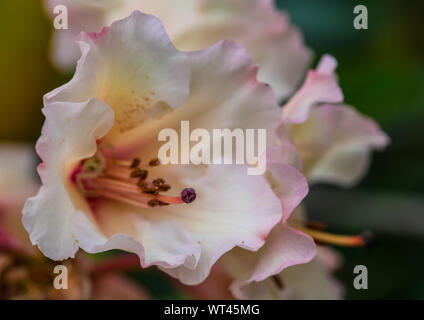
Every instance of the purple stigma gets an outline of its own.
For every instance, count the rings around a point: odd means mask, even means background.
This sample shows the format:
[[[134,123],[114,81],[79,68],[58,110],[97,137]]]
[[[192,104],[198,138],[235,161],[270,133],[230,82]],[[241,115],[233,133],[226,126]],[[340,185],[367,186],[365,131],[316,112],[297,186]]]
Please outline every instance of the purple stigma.
[[[186,188],[182,190],[181,194],[181,198],[185,203],[189,203],[193,202],[196,198],[196,193],[194,189],[192,188]]]

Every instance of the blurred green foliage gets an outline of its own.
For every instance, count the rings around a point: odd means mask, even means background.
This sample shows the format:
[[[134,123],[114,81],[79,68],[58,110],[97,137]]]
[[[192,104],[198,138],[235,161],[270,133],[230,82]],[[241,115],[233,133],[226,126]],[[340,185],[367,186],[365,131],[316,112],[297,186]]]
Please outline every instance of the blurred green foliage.
[[[338,73],[347,103],[354,106],[363,113],[376,119],[392,139],[392,143],[386,151],[375,155],[369,175],[355,190],[366,192],[387,192],[387,196],[394,192],[420,197],[424,190],[424,54],[424,27],[423,23],[424,1],[393,1],[287,0],[277,0],[278,6],[288,11],[294,23],[300,27],[304,34],[306,43],[314,50],[317,59],[324,53],[333,54],[339,61]],[[43,94],[63,83],[71,76],[58,73],[49,63],[48,54],[51,23],[44,14],[41,1],[27,0],[0,0],[0,98],[0,139],[11,139],[35,142],[39,135],[43,119],[41,112]],[[424,239],[388,236],[383,233],[374,247],[370,249],[344,249],[345,267],[337,274],[346,286],[348,298],[372,299],[383,298],[424,298],[424,278],[421,274],[424,264]],[[175,289],[167,277],[155,270],[129,275],[149,288],[156,298],[184,298]],[[352,270],[357,263],[369,266],[370,277],[369,290],[365,291],[352,290]],[[356,4],[364,4],[368,6],[369,30],[354,30],[353,25],[353,9]],[[350,217],[346,217],[346,227],[344,232],[358,232],[347,228]],[[330,197],[322,200],[329,203]]]

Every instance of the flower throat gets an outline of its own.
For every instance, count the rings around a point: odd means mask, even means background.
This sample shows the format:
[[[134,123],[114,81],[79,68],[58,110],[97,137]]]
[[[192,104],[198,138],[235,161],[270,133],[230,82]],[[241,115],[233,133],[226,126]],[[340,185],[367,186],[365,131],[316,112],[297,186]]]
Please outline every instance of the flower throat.
[[[196,197],[196,191],[192,188],[186,188],[182,190],[179,196],[173,196],[163,195],[162,192],[166,192],[171,189],[171,185],[166,182],[164,178],[157,178],[151,181],[148,180],[149,170],[150,167],[155,167],[160,165],[159,159],[151,159],[148,163],[144,163],[137,157],[131,161],[117,160],[115,156],[111,158],[106,158],[100,150],[94,156],[83,161],[75,176],[75,181],[80,189],[87,198],[107,198],[139,207],[149,207],[166,206],[172,204],[192,203]]]

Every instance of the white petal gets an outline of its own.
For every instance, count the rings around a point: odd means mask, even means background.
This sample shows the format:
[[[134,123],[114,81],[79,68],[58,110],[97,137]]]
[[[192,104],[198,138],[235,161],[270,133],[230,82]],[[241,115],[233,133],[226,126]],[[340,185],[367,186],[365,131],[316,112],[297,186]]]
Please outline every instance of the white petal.
[[[95,97],[111,106],[115,112],[115,122],[113,130],[108,134],[113,136],[130,130],[153,119],[160,117],[183,104],[189,92],[190,71],[186,55],[176,50],[171,43],[161,23],[157,18],[136,11],[128,18],[115,22],[109,27],[104,28],[100,33],[82,33],[79,37],[78,43],[82,52],[82,56],[78,63],[76,72],[72,80],[63,86],[45,95],[44,100],[46,104],[55,101],[64,101],[79,102]]]
[[[281,32],[277,32],[264,35],[250,44],[246,44],[246,46],[252,56],[253,60],[259,65],[258,79],[268,83],[272,86],[276,93],[279,100],[285,99],[293,93],[300,84],[312,59],[312,52],[304,46],[301,32],[295,27],[291,27]]]
[[[179,225],[171,221],[150,221],[142,216],[135,209],[131,212],[128,206],[118,204],[111,202],[104,202],[95,212],[97,223],[97,228],[85,215],[79,212],[71,216],[73,232],[78,240],[80,247],[86,251],[92,253],[96,253],[114,249],[118,249],[137,254],[140,258],[141,266],[145,268],[151,265],[157,265],[169,268],[179,266],[185,263],[192,267],[196,264],[200,254],[200,246],[192,240],[187,232]],[[154,210],[150,209],[150,215],[155,214]]]
[[[267,178],[274,192],[277,196],[280,199],[283,211],[283,222],[286,222],[292,212],[300,203],[308,193],[308,184],[306,179],[300,171],[293,166],[282,163],[276,163],[268,162],[267,167],[268,173]]]
[[[147,125],[139,127],[120,136],[114,143],[124,149],[133,150],[130,156],[139,156],[142,151],[143,157],[157,157],[159,147],[164,143],[157,141],[158,133],[165,128],[175,129],[181,138],[181,121],[189,120],[190,131],[200,128],[207,130],[213,137],[213,129],[254,129],[256,134],[258,129],[266,129],[267,146],[276,141],[276,129],[280,121],[281,109],[272,88],[264,83],[256,82],[257,68],[250,59],[247,51],[239,45],[233,42],[224,40],[205,50],[189,53],[191,70],[191,80],[190,95],[184,105],[174,110],[163,117]],[[216,143],[211,147],[211,151],[217,145]]]
[[[316,70],[312,70],[308,72],[306,79],[303,85],[283,107],[283,118],[284,122],[299,123],[305,122],[309,115],[309,112],[312,106],[318,103],[334,103],[343,101],[343,95],[338,85],[334,70],[337,64],[336,60],[332,56],[324,55],[321,60]]]
[[[39,172],[44,185],[36,196],[28,199],[23,210],[23,223],[30,236],[32,243],[39,246],[40,250],[48,257],[55,260],[61,260],[74,256],[78,248],[75,237],[72,233],[69,222],[70,217],[76,211],[75,202],[82,205],[82,201],[70,180],[70,171],[80,160],[94,155],[96,148],[96,140],[105,135],[112,125],[113,121],[113,111],[105,104],[95,99],[81,103],[53,103],[45,107],[43,111],[46,116],[46,121],[43,127],[42,135],[37,143],[37,151],[43,161],[39,168]]]
[[[174,269],[161,269],[180,280],[184,283],[192,285],[200,283],[208,276],[210,269],[223,254],[236,246],[242,247],[248,250],[256,251],[264,244],[264,240],[275,224],[281,220],[281,205],[279,200],[271,190],[268,183],[263,176],[247,176],[247,167],[231,165],[217,165],[205,168],[206,172],[196,177],[189,176],[180,180],[183,185],[192,187],[196,190],[197,196],[196,200],[188,205],[164,207],[159,214],[166,214],[168,219],[174,220],[182,225],[201,246],[201,253],[199,262],[194,271],[185,266]]]
[[[266,243],[257,253],[250,253],[239,249],[231,252],[222,259],[223,266],[232,274],[235,279],[230,288],[234,296],[240,299],[251,299],[255,294],[256,287],[261,285],[262,282],[267,283],[270,277],[277,275],[283,270],[288,267],[308,262],[315,256],[316,248],[314,241],[307,235],[282,223],[275,227],[266,241]]]
[[[316,258],[310,262],[305,264],[300,264],[289,267],[277,275],[278,280],[269,278],[261,282],[253,282],[249,285],[243,288],[239,293],[238,297],[243,299],[276,300],[327,300],[342,299],[343,289],[319,260]]]
[[[382,150],[388,143],[389,139],[373,120],[360,114],[350,107],[343,105],[321,105],[312,109],[309,118],[305,123],[297,125],[291,127],[291,132],[301,157],[305,174],[310,183],[322,182],[335,183],[346,187],[356,183],[365,173],[368,167],[372,150]]]

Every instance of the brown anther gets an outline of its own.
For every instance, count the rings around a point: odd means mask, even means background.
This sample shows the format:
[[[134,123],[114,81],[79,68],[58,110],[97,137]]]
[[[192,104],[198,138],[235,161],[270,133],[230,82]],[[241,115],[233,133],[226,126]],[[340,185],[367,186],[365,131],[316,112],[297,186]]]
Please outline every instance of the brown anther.
[[[158,190],[155,188],[150,188],[148,187],[143,189],[143,193],[150,194],[154,194],[154,195],[158,194]]]
[[[148,201],[148,205],[152,207],[154,207],[160,204],[160,201],[156,199],[152,199]]]
[[[136,157],[137,158],[134,158],[131,164],[130,168],[133,169],[139,166],[140,162],[141,162],[140,158]]]
[[[164,183],[165,185],[165,180],[161,178],[158,178],[152,181],[152,182],[154,186],[159,187],[163,185]]]
[[[140,180],[144,180],[146,179],[148,175],[148,171],[144,169],[136,168],[131,172],[130,176],[133,178],[140,178]]]
[[[141,179],[137,182],[137,186],[142,189],[143,189],[147,188],[147,184],[143,181],[145,179]]]
[[[161,201],[157,199],[152,199],[148,201],[148,205],[152,207],[159,206],[165,206],[170,204]]]
[[[154,166],[159,166],[160,164],[160,162],[158,158],[156,158],[149,161],[149,166],[156,167]]]
[[[148,171],[143,169],[141,171],[140,177],[139,175],[140,180],[144,180],[146,179],[148,175]]]
[[[141,173],[141,169],[139,168],[135,168],[135,169],[131,171],[130,176],[131,177],[135,178],[139,177]]]
[[[165,184],[161,185],[158,189],[161,191],[165,192],[171,189],[171,186],[168,184]]]

